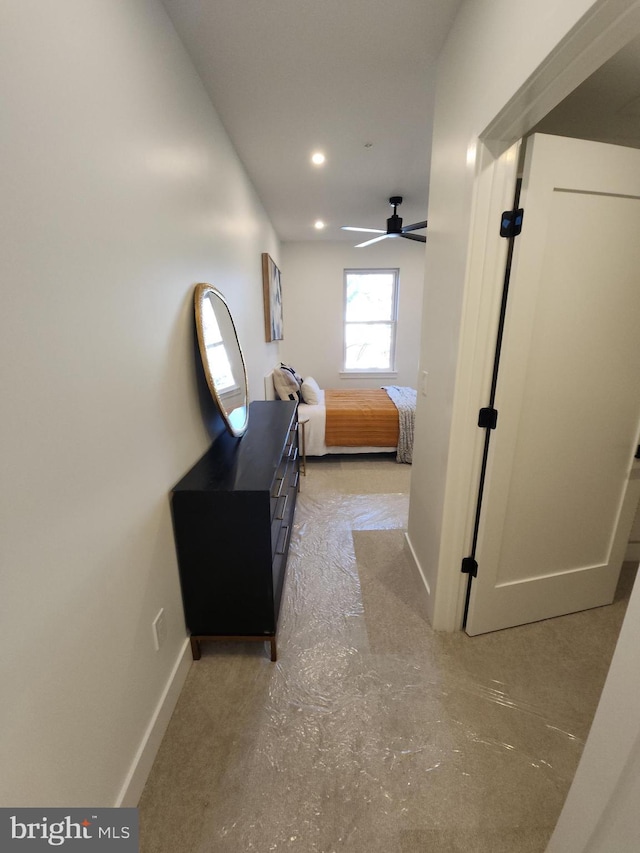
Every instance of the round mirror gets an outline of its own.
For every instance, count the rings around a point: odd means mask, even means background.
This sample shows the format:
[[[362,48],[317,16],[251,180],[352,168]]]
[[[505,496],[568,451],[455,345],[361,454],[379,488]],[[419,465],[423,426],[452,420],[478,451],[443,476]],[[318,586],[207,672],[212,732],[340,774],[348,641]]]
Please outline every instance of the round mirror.
[[[225,298],[215,287],[203,283],[196,286],[195,297],[196,324],[199,348],[206,378],[213,397],[230,432],[236,436],[240,436],[246,431],[248,420],[248,392],[246,370],[244,360],[233,321]]]

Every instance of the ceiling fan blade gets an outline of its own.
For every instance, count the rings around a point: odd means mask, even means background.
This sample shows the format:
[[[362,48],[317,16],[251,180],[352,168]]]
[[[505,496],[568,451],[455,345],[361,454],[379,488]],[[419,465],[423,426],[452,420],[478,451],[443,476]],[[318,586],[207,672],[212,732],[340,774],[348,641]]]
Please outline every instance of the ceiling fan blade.
[[[398,236],[408,239],[421,242],[426,243],[427,239],[426,236],[407,233],[402,233]]]
[[[422,222],[416,223],[409,225],[403,227],[402,230],[403,234],[405,232],[417,230],[427,228],[427,220]]]
[[[389,235],[383,232],[382,236],[378,237],[372,239],[356,245],[355,248],[361,248],[370,245],[379,241],[385,239],[389,236],[393,236],[394,235]]]
[[[386,232],[380,229],[365,228],[350,226],[341,226],[341,230],[347,230],[352,231],[372,233],[385,234]]]

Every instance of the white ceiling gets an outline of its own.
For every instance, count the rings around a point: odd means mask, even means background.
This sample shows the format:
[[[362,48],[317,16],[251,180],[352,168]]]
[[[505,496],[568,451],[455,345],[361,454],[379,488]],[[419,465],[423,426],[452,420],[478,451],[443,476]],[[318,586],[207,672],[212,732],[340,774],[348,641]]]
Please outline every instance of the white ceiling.
[[[390,195],[401,195],[405,199],[398,211],[406,225],[427,218],[429,160],[436,58],[462,0],[298,0],[162,0],[209,93],[213,103],[282,241],[335,239],[361,242],[359,236],[339,230],[342,224],[386,229]],[[311,166],[310,155],[320,148],[328,159],[322,168]],[[316,231],[312,225],[319,218],[328,224],[323,232]],[[419,246],[406,242],[408,252]]]

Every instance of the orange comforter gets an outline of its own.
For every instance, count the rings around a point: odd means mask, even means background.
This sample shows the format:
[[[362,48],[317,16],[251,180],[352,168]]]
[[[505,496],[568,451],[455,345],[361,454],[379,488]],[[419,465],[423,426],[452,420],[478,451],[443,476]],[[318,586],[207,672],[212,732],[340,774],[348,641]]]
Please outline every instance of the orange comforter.
[[[326,446],[336,446],[353,447],[360,446],[383,447],[396,447],[398,443],[399,427],[398,410],[384,389],[359,389],[355,390],[325,390],[326,419],[325,442]]]

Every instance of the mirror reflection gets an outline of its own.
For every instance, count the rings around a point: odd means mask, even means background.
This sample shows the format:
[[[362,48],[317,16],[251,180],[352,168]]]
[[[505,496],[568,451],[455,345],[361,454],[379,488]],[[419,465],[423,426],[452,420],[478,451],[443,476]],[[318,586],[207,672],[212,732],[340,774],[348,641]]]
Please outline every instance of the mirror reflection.
[[[205,283],[196,285],[195,301],[197,336],[204,370],[211,393],[230,432],[236,436],[242,435],[246,429],[248,420],[248,395],[246,370],[234,323],[226,301],[221,292],[214,287]]]

